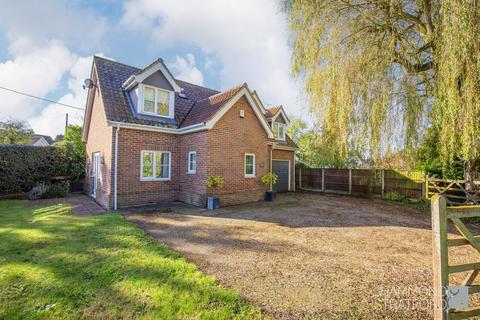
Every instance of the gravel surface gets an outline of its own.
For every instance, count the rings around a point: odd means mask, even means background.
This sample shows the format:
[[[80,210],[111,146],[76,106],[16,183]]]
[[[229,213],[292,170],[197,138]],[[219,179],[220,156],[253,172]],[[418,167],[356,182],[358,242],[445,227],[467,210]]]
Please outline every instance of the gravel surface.
[[[274,203],[262,202],[210,211],[184,205],[175,205],[172,213],[129,213],[126,218],[138,225],[160,242],[165,243],[181,253],[198,266],[200,270],[215,277],[223,286],[235,289],[250,301],[258,305],[274,319],[428,319],[432,317],[431,306],[432,295],[431,246],[430,216],[425,213],[378,199],[368,199],[334,195],[303,193],[280,194]],[[456,259],[450,261],[460,263],[472,262],[475,253],[469,248],[455,249]]]

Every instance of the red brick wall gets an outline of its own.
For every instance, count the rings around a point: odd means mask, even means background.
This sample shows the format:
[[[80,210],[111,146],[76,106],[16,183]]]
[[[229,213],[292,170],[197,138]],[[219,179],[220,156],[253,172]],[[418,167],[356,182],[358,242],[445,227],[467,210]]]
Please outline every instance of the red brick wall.
[[[206,206],[206,186],[205,182],[207,173],[207,151],[208,135],[207,131],[204,131],[180,136],[180,162],[179,166],[180,182],[178,200],[187,203],[202,207]],[[197,161],[196,174],[188,174],[188,153],[191,151],[196,151]]]
[[[269,171],[270,164],[269,155],[269,147],[267,144],[267,134],[255,115],[253,110],[244,96],[230,109],[212,129],[208,131],[208,161],[207,176],[218,175],[223,177],[225,181],[225,185],[223,189],[209,188],[208,194],[219,196],[222,206],[262,200],[267,187],[261,183],[260,178],[262,175]],[[245,178],[244,173],[244,153],[254,153],[256,156],[256,174],[255,178]],[[244,110],[245,114],[244,119],[239,116],[240,110]]]
[[[105,208],[111,208],[113,203],[112,202],[111,194],[112,186],[112,160],[113,132],[112,128],[106,125],[106,118],[102,100],[98,88],[94,94],[89,132],[86,143],[87,162],[85,191],[89,194],[92,192],[93,182],[91,179],[92,165],[92,153],[96,152],[100,152],[101,155],[100,174],[96,196],[96,201]]]
[[[272,159],[275,160],[275,159],[282,160],[290,160],[290,190],[293,191],[295,190],[295,176],[294,171],[295,173],[294,151],[280,150],[273,150],[272,153]]]
[[[118,179],[117,202],[118,208],[123,207],[175,201],[178,197],[180,177],[180,159],[179,148],[180,136],[178,135],[156,132],[121,128],[119,135],[118,158]],[[140,181],[141,150],[163,151],[167,151],[171,152],[171,176],[169,181]]]

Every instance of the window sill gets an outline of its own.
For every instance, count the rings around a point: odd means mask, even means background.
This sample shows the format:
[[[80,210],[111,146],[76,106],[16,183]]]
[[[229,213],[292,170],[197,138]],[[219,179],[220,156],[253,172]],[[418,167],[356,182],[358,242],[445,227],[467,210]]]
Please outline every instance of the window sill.
[[[174,117],[169,115],[168,116],[164,115],[160,115],[155,113],[145,112],[146,111],[141,111],[137,113],[139,113],[139,114],[151,116],[162,118],[169,119],[174,119]]]
[[[245,175],[244,178],[254,178],[257,176],[253,175]]]
[[[144,182],[155,181],[169,181],[172,179],[170,178],[140,178],[140,181]]]
[[[191,172],[190,170],[188,173],[187,171],[187,174],[192,175],[196,174],[196,171]]]

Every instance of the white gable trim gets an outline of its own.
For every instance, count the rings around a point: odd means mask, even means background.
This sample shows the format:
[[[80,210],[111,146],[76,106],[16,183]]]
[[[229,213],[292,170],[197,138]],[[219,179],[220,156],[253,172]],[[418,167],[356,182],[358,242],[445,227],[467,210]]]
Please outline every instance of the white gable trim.
[[[253,90],[252,95],[255,101],[261,109],[263,114],[265,114],[266,110],[258,95],[256,91],[254,91]]]
[[[129,90],[136,85],[142,82],[147,78],[155,73],[155,72],[160,71],[165,77],[169,83],[174,89],[175,92],[179,92],[182,90],[175,81],[171,73],[164,64],[162,60],[157,60],[157,62],[148,68],[143,72],[139,74],[130,76],[124,83],[122,86],[125,90]]]
[[[284,112],[283,106],[281,106],[279,111],[276,113],[272,119],[272,121],[276,121],[274,120],[281,114],[286,124],[287,125],[291,124],[289,119],[286,115],[285,110]]]
[[[260,109],[260,108],[254,100],[248,88],[249,87],[244,86],[240,91],[225,104],[223,108],[218,111],[211,119],[206,122],[206,128],[210,129],[222,118],[225,113],[229,111],[234,104],[242,97],[245,96],[255,113],[257,117],[267,133],[268,138],[274,139],[273,132]]]

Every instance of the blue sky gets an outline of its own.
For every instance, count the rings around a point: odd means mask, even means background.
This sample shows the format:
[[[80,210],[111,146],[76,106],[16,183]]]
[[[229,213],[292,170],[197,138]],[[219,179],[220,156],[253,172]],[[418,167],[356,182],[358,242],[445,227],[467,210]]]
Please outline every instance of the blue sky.
[[[159,57],[163,58],[174,75],[180,79],[218,89],[224,89],[247,82],[251,89],[257,90],[264,104],[284,105],[288,113],[300,116],[304,110],[299,82],[291,77],[287,27],[285,18],[276,0],[250,0],[238,1],[204,0],[136,0],[120,1],[108,0],[86,1],[81,0],[15,1],[0,0],[2,4],[0,15],[0,86],[6,87],[84,108],[86,92],[81,87],[83,80],[89,76],[92,56],[96,54],[139,67],[144,67]],[[10,117],[27,120],[37,133],[54,135],[63,131],[65,112],[69,113],[71,122],[81,124],[83,116],[82,112],[24,97],[0,90],[0,120]]]

